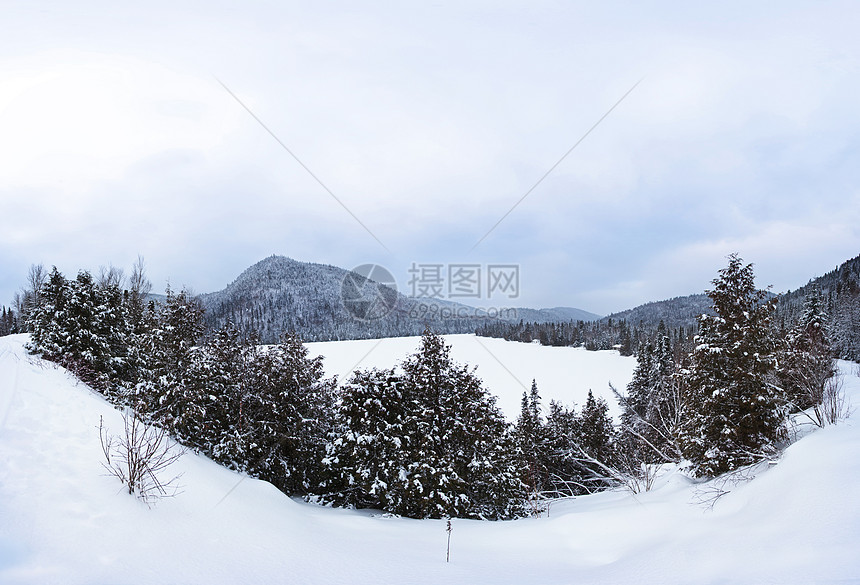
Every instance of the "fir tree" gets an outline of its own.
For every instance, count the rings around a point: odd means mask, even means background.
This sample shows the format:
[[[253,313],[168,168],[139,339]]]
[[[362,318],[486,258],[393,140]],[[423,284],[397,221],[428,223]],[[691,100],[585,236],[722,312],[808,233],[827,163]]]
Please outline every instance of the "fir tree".
[[[608,405],[603,398],[596,399],[590,389],[580,416],[580,432],[578,444],[588,456],[606,465],[612,465],[614,458],[614,430],[611,418],[608,414]],[[591,466],[596,475],[600,475],[599,470]]]
[[[545,423],[541,414],[540,397],[536,381],[534,379],[529,393],[523,392],[521,412],[514,429],[514,436],[516,443],[516,452],[523,480],[531,492],[538,494],[543,493],[548,485],[548,440]]]
[[[623,448],[626,465],[637,469],[642,463],[667,462],[678,462],[681,457],[680,446],[681,406],[680,379],[676,372],[673,348],[664,324],[661,320],[657,329],[655,345],[647,344],[639,353],[637,366],[625,396],[618,395],[622,410],[619,441]]]
[[[27,345],[28,351],[42,353],[46,359],[58,359],[68,346],[68,337],[71,327],[70,318],[67,307],[71,294],[69,282],[54,266],[39,292],[40,300],[39,304],[31,307],[27,315],[27,328],[31,333],[31,338]]]
[[[507,423],[495,405],[495,399],[488,394],[472,370],[454,363],[450,357],[450,348],[439,335],[426,330],[419,351],[403,363],[405,391],[420,406],[417,415],[412,421],[416,442],[413,458],[407,470],[406,498],[409,503],[409,514],[421,517],[468,516],[491,517],[506,517],[514,514],[516,506],[512,504],[521,495],[516,466],[506,444]]]
[[[546,461],[548,482],[544,492],[549,497],[563,497],[588,493],[590,489],[586,475],[591,476],[580,463],[580,455],[577,444],[581,435],[581,422],[577,415],[574,407],[569,408],[556,401],[551,401],[549,405],[549,413],[546,420],[546,436],[547,456]]]
[[[354,375],[341,400],[343,422],[331,443],[326,461],[334,478],[332,492],[327,497],[330,501],[350,505],[378,505],[391,512],[418,518],[465,517],[502,518],[521,514],[524,487],[520,481],[508,425],[473,371],[452,361],[449,347],[440,336],[426,330],[418,351],[402,364],[402,375],[391,372],[367,372]],[[388,462],[377,461],[377,456],[388,458]]]
[[[409,435],[406,425],[407,415],[413,410],[404,401],[402,379],[392,370],[378,370],[356,371],[341,392],[338,416],[339,422],[332,440],[327,448],[326,466],[331,470],[327,484],[327,499],[336,505],[399,511],[403,506],[406,472],[414,438]]]
[[[284,334],[279,344],[257,352],[250,368],[249,391],[242,408],[252,443],[249,451],[255,457],[248,472],[272,483],[288,494],[319,493],[323,478],[323,460],[326,454],[326,444],[331,431],[335,380],[323,378],[322,357],[308,357],[308,350],[296,335]]]
[[[141,378],[135,389],[136,409],[152,420],[158,420],[172,431],[181,435],[189,425],[185,420],[192,415],[185,411],[191,404],[191,395],[186,396],[185,380],[187,371],[192,368],[194,347],[203,333],[203,311],[198,302],[185,289],[177,294],[168,287],[164,304],[150,303],[145,317],[147,333],[143,336],[141,353],[145,356],[145,364],[141,372]]]
[[[755,289],[752,265],[744,266],[740,258],[734,254],[729,257],[729,264],[713,282],[715,288],[709,292],[716,316],[703,315],[700,320],[700,332],[697,336],[688,388],[688,412],[683,432],[683,453],[693,464],[699,476],[715,476],[754,462],[773,452],[781,431],[784,418],[780,405],[783,397],[768,379],[775,365],[773,340],[771,336],[769,318],[773,304],[767,301],[767,293]]]
[[[779,353],[779,365],[777,369],[777,376],[794,410],[803,410],[816,406],[821,403],[827,381],[836,374],[836,370],[827,325],[827,318],[818,289],[814,287],[806,296],[800,319],[788,334]]]
[[[75,280],[68,281],[55,267],[39,292],[40,303],[30,311],[31,340],[27,347],[32,351],[42,353],[46,358],[56,361],[74,372],[79,378],[107,394],[111,394],[126,376],[126,356],[129,340],[126,334],[121,294],[115,285],[102,287],[96,285],[88,271],[81,271]]]

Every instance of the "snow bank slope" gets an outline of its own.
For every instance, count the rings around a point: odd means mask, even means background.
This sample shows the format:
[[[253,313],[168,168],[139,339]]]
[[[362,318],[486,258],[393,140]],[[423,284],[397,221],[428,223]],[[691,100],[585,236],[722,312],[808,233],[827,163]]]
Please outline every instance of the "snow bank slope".
[[[185,492],[150,509],[121,492],[115,479],[102,474],[97,426],[101,415],[112,430],[120,429],[120,415],[87,387],[75,383],[64,371],[25,355],[22,336],[0,338],[0,584],[324,583],[461,584],[663,583],[860,583],[860,429],[850,423],[816,432],[791,447],[780,464],[722,498],[711,512],[692,503],[697,487],[678,474],[665,478],[657,490],[634,497],[622,492],[600,494],[554,505],[549,517],[499,523],[454,520],[450,564],[445,564],[445,522],[384,518],[366,513],[316,507],[286,498],[266,483],[240,477],[190,453],[177,462]],[[858,379],[849,378],[855,404],[860,404]]]

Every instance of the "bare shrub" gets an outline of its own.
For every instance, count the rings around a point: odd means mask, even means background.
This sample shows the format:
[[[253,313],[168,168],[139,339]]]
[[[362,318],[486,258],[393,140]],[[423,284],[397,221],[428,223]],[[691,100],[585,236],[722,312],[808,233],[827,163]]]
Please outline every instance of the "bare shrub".
[[[183,455],[185,451],[177,445],[172,445],[165,429],[148,425],[140,421],[133,411],[123,412],[124,433],[118,436],[110,435],[104,425],[103,418],[100,416],[99,434],[105,460],[102,464],[109,473],[120,480],[129,493],[150,506],[158,500],[165,497],[173,497],[179,493],[178,481],[181,473],[164,482],[162,478],[169,466]]]
[[[757,471],[761,469],[763,463],[757,463],[722,475],[707,482],[696,489],[693,496],[695,503],[711,511],[719,500],[733,491],[738,485],[750,482],[755,479]],[[768,461],[763,464],[768,465],[774,461]]]
[[[821,403],[814,408],[814,413],[818,426],[833,425],[849,417],[851,410],[850,402],[845,395],[842,380],[838,375],[828,380],[824,387]]]
[[[639,468],[625,475],[625,486],[632,494],[647,492],[651,490],[656,479],[661,466],[659,464],[647,463],[641,463]]]

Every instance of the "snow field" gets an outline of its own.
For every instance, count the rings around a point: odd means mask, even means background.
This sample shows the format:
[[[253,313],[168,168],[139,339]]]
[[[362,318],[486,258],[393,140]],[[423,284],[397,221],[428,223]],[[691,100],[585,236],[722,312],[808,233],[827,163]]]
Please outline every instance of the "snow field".
[[[636,363],[635,357],[623,357],[616,351],[589,352],[583,348],[550,347],[476,336],[472,334],[443,335],[447,343],[451,345],[451,356],[458,363],[477,367],[476,373],[490,393],[497,397],[497,404],[509,420],[515,421],[520,412],[522,392],[529,390],[533,379],[537,381],[545,412],[552,398],[569,406],[574,402],[578,411],[584,403],[590,388],[596,397],[604,397],[610,407],[609,414],[616,418],[619,412],[616,399],[609,387],[610,382],[618,389],[623,391],[632,378]],[[354,369],[392,368],[417,351],[421,337],[403,337],[382,339],[307,343],[310,355],[324,355],[323,364],[326,376],[337,376],[339,384],[346,382]]]
[[[98,435],[99,416],[114,433],[121,429],[121,413],[61,369],[25,354],[22,336],[0,338],[0,584],[276,583],[516,584],[611,583],[707,584],[716,583],[860,583],[860,429],[853,420],[810,433],[788,449],[779,464],[759,472],[755,480],[737,486],[710,510],[695,503],[696,493],[710,486],[669,471],[652,491],[634,496],[624,491],[608,492],[553,504],[547,516],[507,522],[453,521],[450,564],[445,564],[445,522],[382,517],[371,512],[325,508],[289,499],[266,483],[242,477],[190,452],[176,463],[184,493],[149,508],[121,491],[118,481],[104,473]],[[504,359],[513,359],[517,378],[541,350],[555,349],[513,343]],[[840,363],[846,393],[860,406],[860,380],[853,373],[854,364]],[[559,396],[538,379],[544,397],[583,402],[572,389]],[[481,361],[479,372],[491,390],[498,391]],[[601,377],[622,379],[626,373],[609,368]],[[583,369],[603,367],[584,362],[599,354],[583,352]],[[476,364],[459,353],[454,339],[454,359]],[[351,359],[351,349],[332,361]],[[518,411],[520,387],[513,396]],[[406,354],[395,347],[398,361]]]

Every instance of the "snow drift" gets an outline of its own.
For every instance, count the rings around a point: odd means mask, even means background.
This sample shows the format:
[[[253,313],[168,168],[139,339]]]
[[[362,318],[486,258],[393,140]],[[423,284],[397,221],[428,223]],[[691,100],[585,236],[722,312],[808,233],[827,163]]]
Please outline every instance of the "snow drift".
[[[369,583],[426,584],[571,583],[860,583],[860,430],[852,420],[811,433],[787,449],[779,464],[759,471],[755,479],[734,486],[710,508],[697,503],[715,484],[694,482],[677,473],[667,473],[649,493],[608,492],[553,504],[547,516],[508,522],[453,521],[450,564],[445,562],[446,538],[445,521],[411,520],[319,506],[289,499],[268,484],[238,475],[189,452],[175,464],[184,492],[151,508],[124,493],[118,481],[104,472],[97,426],[102,415],[108,428],[118,431],[123,423],[118,411],[59,367],[25,354],[25,336],[0,337],[0,582],[5,584],[80,583]],[[860,380],[854,374],[854,363],[839,362],[845,389],[855,406],[860,404]],[[539,371],[539,346],[512,344],[508,350]],[[608,368],[602,378],[624,377]]]

